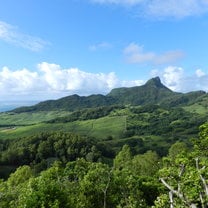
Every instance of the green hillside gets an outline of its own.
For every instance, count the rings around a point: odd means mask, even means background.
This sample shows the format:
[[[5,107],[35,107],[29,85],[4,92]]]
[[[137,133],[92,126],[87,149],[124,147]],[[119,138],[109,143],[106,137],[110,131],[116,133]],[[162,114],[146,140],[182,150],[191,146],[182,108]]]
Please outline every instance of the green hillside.
[[[200,114],[189,109],[191,107],[182,108],[178,107],[174,108],[163,107],[159,105],[148,104],[150,105],[130,106],[113,106],[101,107],[76,111],[67,114],[66,112],[42,112],[42,117],[40,116],[41,112],[16,113],[6,113],[0,114],[0,118],[2,118],[2,125],[0,129],[0,139],[16,139],[24,137],[29,137],[40,133],[53,132],[68,132],[91,137],[104,144],[108,144],[116,150],[126,143],[133,147],[136,152],[144,152],[149,149],[154,150],[159,154],[162,155],[166,154],[168,149],[174,142],[180,140],[189,143],[189,138],[198,136],[198,127],[202,124],[207,121],[207,114]],[[15,118],[12,122],[12,118]],[[15,119],[17,123],[15,125]]]
[[[184,106],[195,103],[195,102],[203,97],[207,97],[206,93],[202,91],[193,92],[189,93],[178,93],[172,91],[162,84],[159,77],[157,77],[150,80],[145,84],[141,86],[132,87],[128,88],[121,88],[113,89],[109,94],[105,95],[97,95],[83,96],[75,95],[69,96],[56,100],[51,100],[42,102],[33,106],[28,107],[24,107],[18,108],[12,111],[16,113],[28,112],[49,111],[74,111],[89,108],[93,108],[105,106],[118,105],[137,105],[156,104],[160,104],[164,106],[172,106],[170,107]]]
[[[64,116],[70,114],[70,112],[64,111],[42,111],[38,112],[26,112],[20,113],[8,112],[0,113],[0,126],[6,126],[27,125],[36,124],[41,122],[50,120],[56,118]]]
[[[94,120],[78,121],[63,123],[40,123],[32,125],[23,126],[7,127],[1,127],[0,130],[0,139],[11,139],[30,136],[35,135],[42,132],[51,132],[55,131],[70,132],[94,137],[100,140],[101,139],[105,139],[111,136],[115,138],[121,138],[122,135],[124,131],[124,128],[126,120],[125,116],[117,116],[113,117],[105,117],[98,119]]]
[[[93,95],[87,96],[71,95],[73,96],[69,96],[56,100],[50,100],[42,102],[33,106],[27,107],[21,107],[14,110],[12,111],[18,113],[24,112],[28,112],[47,111],[55,111],[59,110],[68,111],[73,111],[86,108],[95,108],[95,107],[111,105],[115,103],[115,101],[113,98],[104,96],[105,95]]]

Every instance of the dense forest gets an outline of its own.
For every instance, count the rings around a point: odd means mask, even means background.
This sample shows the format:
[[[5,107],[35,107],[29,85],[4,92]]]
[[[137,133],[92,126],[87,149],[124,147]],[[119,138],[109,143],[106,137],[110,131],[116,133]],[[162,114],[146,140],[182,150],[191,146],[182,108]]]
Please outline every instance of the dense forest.
[[[9,112],[0,113],[0,207],[5,208],[101,208],[177,208],[181,207],[200,208],[208,208],[208,155],[207,151],[208,141],[208,127],[207,118],[208,114],[207,93],[200,91],[183,94],[174,92],[165,87],[157,77],[140,87],[113,89],[107,96],[101,95],[94,95],[86,97],[81,97],[77,95],[70,96],[53,101],[46,101],[30,107],[22,107]]]
[[[58,134],[42,135],[21,141],[18,148],[18,143],[1,144],[2,148],[8,149],[1,156],[1,165],[9,161],[21,165],[8,178],[0,181],[0,207],[29,207],[51,207],[55,208],[60,207],[84,207],[88,208],[109,207],[124,207],[133,208],[144,207],[208,207],[208,191],[207,177],[208,169],[207,165],[208,161],[207,147],[208,139],[208,124],[205,124],[200,127],[200,138],[192,140],[192,149],[188,148],[184,142],[177,142],[171,146],[167,156],[160,158],[156,152],[148,151],[143,154],[132,155],[131,148],[125,144],[114,158],[111,164],[103,159],[104,156],[113,156],[107,151],[97,146],[85,138],[69,134]],[[11,150],[17,157],[11,158]]]

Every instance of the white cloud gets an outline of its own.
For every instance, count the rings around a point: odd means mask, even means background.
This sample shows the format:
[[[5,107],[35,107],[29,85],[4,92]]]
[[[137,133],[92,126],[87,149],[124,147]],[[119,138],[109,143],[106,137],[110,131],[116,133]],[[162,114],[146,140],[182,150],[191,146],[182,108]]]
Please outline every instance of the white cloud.
[[[113,71],[107,74],[101,73],[91,73],[83,71],[77,68],[71,68],[63,69],[60,65],[43,62],[37,65],[38,70],[35,72],[28,69],[12,70],[7,67],[3,67],[0,71],[0,88],[1,100],[41,100],[54,99],[73,94],[85,95],[96,94],[107,94],[111,89],[119,87],[125,87],[140,86],[146,82],[146,80],[120,80]],[[187,92],[197,90],[203,90],[208,91],[208,75],[205,71],[198,69],[191,75],[187,75],[186,71],[182,67],[170,66],[161,70],[155,69],[151,71],[151,77],[156,76],[160,76],[162,82],[169,88],[175,91],[182,92]]]
[[[198,78],[205,76],[206,75],[205,72],[204,73],[201,69],[197,69],[196,72],[197,77],[200,77]]]
[[[61,69],[61,67],[60,66],[55,64],[50,64],[45,62],[38,65],[39,70],[43,72],[43,78],[46,83],[47,83],[49,90],[61,91],[65,91],[84,94],[100,92],[104,93],[105,92],[112,88],[116,85],[118,81],[115,74],[112,72],[108,74],[98,73],[100,74],[95,74],[82,71],[76,68],[65,69]]]
[[[203,14],[208,12],[208,1],[206,0],[91,0],[91,2],[103,4],[114,4],[118,5],[134,7],[139,8],[139,13],[143,15],[145,14],[149,16],[158,17],[162,18],[163,17],[167,17],[182,18],[190,16],[194,16]]]
[[[7,67],[3,67],[0,73],[0,89],[1,99],[32,99],[38,99],[44,100],[52,98],[56,98],[72,94],[86,95],[99,93],[103,94],[107,93],[112,89],[116,87],[126,86],[130,87],[131,86],[140,85],[144,83],[142,80],[130,80],[132,81],[119,80],[114,72],[106,74],[102,73],[91,73],[80,70],[76,68],[63,69],[60,65],[43,62],[43,63],[38,64],[38,72],[33,72],[27,69],[23,69],[14,71],[11,70]]]
[[[140,45],[134,43],[130,43],[124,50],[124,53],[128,62],[131,63],[143,63],[160,64],[170,63],[175,61],[183,57],[184,56],[183,52],[178,50],[176,51],[169,51],[162,54],[157,54],[153,52],[145,52],[142,45],[141,47]]]
[[[32,36],[22,33],[15,27],[5,22],[1,21],[0,22],[0,40],[2,40],[6,42],[29,50],[37,52],[40,51],[48,45],[49,43],[45,41],[40,38]]]
[[[159,70],[155,69],[150,72],[151,76],[160,76],[161,79],[165,86],[166,86],[172,90],[174,91],[181,92],[188,92],[192,91],[201,90],[208,91],[208,74],[201,70],[202,69],[197,69],[194,74],[188,75],[187,76],[186,70],[180,67],[174,66],[170,66],[162,70]]]
[[[175,91],[180,91],[182,87],[181,86],[182,82],[183,83],[184,70],[180,67],[168,66],[170,67],[165,68],[164,71],[163,76],[164,84],[166,85],[171,89]]]
[[[112,48],[112,44],[111,44],[107,42],[102,42],[97,44],[91,45],[89,47],[90,52],[91,51],[104,50]]]
[[[1,72],[0,70],[0,90],[1,94],[17,92],[30,92],[36,88],[36,83],[40,83],[39,80],[38,74],[35,72],[31,72],[26,69],[19,70],[15,71],[11,71],[9,68],[5,67],[4,66]]]

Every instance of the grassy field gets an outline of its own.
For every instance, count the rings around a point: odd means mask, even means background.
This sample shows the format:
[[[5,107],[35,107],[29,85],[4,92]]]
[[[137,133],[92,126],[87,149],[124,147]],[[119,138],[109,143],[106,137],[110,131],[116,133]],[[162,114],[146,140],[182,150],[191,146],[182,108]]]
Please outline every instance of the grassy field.
[[[185,110],[193,113],[197,113],[201,115],[203,115],[208,114],[208,107],[203,105],[199,103],[194,104],[189,106],[184,107]]]
[[[204,97],[197,102],[194,103],[194,104],[184,107],[183,108],[188,111],[193,113],[197,113],[201,115],[205,115],[208,114],[208,97],[206,97],[208,96]]]
[[[43,132],[61,131],[68,132],[78,133],[82,135],[85,135],[95,137],[99,139],[104,139],[110,136],[114,138],[120,138],[123,133],[125,129],[126,117],[124,116],[116,116],[114,117],[104,117],[99,119],[83,121],[78,121],[67,123],[56,123],[54,124],[40,123],[32,125],[25,126],[21,126],[9,128],[1,128],[0,131],[0,139],[4,138],[9,139],[30,136]]]
[[[27,125],[36,124],[41,122],[46,121],[59,117],[68,115],[71,112],[59,111],[41,111],[43,112],[38,112],[34,113],[30,112],[24,113],[16,113],[10,112],[0,113],[0,125],[20,125]]]

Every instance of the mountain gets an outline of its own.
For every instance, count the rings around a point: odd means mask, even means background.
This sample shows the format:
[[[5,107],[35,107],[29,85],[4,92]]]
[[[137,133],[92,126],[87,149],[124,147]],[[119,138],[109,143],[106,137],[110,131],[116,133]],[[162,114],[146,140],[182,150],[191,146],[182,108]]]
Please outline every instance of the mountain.
[[[151,79],[141,86],[132,87],[128,88],[126,87],[113,89],[110,93],[105,96],[100,94],[96,95],[85,96],[73,95],[69,96],[56,100],[51,100],[45,101],[35,105],[28,107],[20,107],[12,111],[17,113],[26,112],[49,111],[56,110],[60,110],[73,111],[88,108],[92,108],[104,106],[117,105],[138,105],[155,104],[159,104],[172,107],[181,106],[192,104],[198,99],[208,95],[203,91],[199,91],[187,93],[181,93],[175,92],[171,90],[161,83],[160,77],[156,77]]]
[[[155,104],[158,104],[168,97],[172,97],[178,94],[178,93],[172,91],[162,84],[159,77],[156,77],[146,82],[146,84],[139,86],[128,88],[120,88],[114,89],[106,96],[109,97],[113,97],[120,104],[124,104],[124,105],[128,104],[133,105]]]
[[[83,96],[75,95],[77,94],[69,96],[56,100],[52,100],[44,101],[32,106],[28,107],[22,107],[14,109],[13,112],[19,113],[24,112],[28,112],[47,111],[54,111],[58,110],[73,111],[82,109],[87,108],[94,108],[98,107],[103,106],[113,105],[115,102],[114,98],[110,97],[107,97],[103,95],[98,94],[98,95]]]

